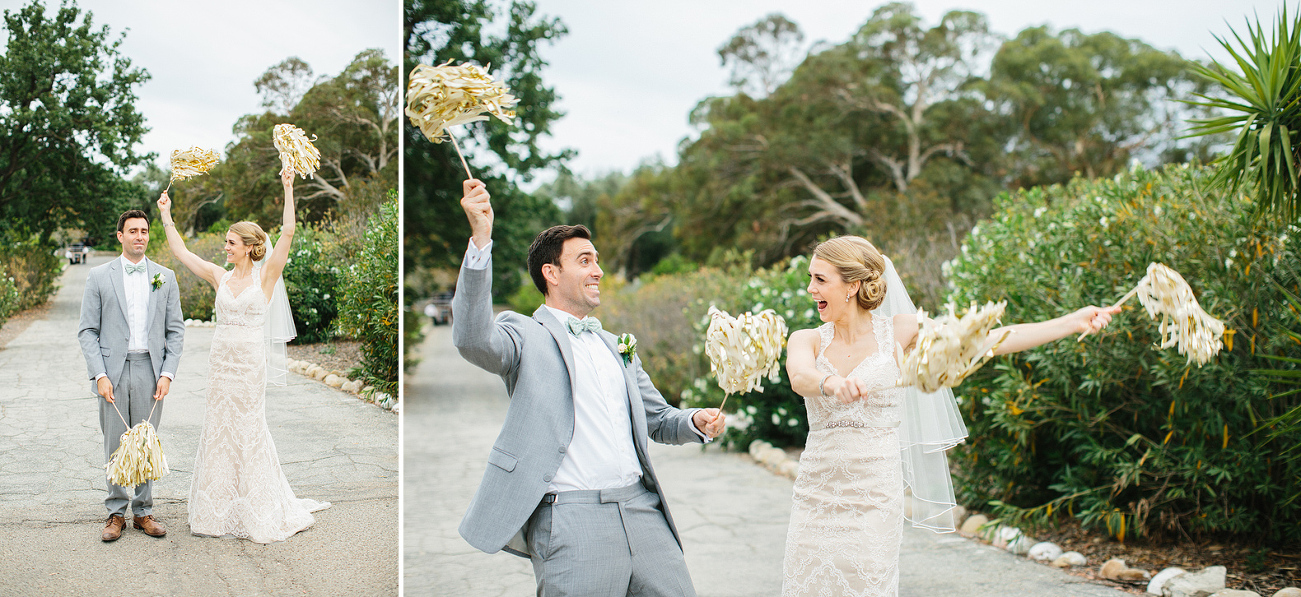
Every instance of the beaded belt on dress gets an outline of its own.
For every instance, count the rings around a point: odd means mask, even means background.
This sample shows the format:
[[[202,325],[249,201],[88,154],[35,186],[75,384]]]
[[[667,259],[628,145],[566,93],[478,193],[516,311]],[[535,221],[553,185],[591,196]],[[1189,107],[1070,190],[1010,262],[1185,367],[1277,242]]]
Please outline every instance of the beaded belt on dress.
[[[219,322],[215,325],[220,326],[227,326],[250,327],[259,327],[257,326],[248,324],[228,322]]]
[[[900,421],[885,422],[878,424],[872,424],[859,421],[835,421],[824,426],[823,429],[840,428],[892,428],[900,426]]]

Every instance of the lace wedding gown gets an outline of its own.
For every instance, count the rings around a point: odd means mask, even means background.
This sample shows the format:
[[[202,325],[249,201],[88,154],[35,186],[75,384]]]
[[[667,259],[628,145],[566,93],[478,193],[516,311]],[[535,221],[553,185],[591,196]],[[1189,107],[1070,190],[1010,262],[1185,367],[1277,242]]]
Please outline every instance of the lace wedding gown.
[[[899,374],[892,352],[879,347],[893,345],[893,321],[888,317],[872,313],[872,323],[879,350],[866,358],[845,376],[863,380],[872,391],[864,399],[845,405],[835,398],[811,397],[806,399],[810,430],[794,487],[793,504],[783,564],[783,596],[896,596],[898,591],[898,566],[903,527],[903,486],[897,426],[901,416],[901,391],[893,387]],[[823,354],[834,336],[831,322],[818,327],[821,340],[816,362],[818,371],[840,375]]]
[[[193,534],[213,536],[231,535],[263,544],[284,540],[314,523],[312,512],[329,507],[330,503],[296,498],[281,468],[265,417],[266,361],[267,341],[262,331],[268,304],[262,289],[255,282],[235,296],[227,283],[234,270],[223,275],[215,298],[216,326],[212,340],[207,402],[189,496],[189,523]]]

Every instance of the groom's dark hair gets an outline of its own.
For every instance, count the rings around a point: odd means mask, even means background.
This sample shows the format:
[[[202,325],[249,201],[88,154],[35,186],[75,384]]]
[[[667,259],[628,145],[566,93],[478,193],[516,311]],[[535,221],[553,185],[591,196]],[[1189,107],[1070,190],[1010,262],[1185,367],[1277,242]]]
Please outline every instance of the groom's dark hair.
[[[542,268],[545,263],[560,266],[559,260],[565,241],[571,238],[591,239],[591,231],[583,225],[557,225],[543,231],[535,239],[528,250],[527,263],[529,272],[535,285],[545,297],[548,293],[547,283],[542,273]]]
[[[149,218],[145,211],[134,209],[122,213],[118,220],[117,227],[117,232],[122,232],[125,226],[125,222],[130,219],[141,218],[145,220],[147,225],[149,224]]]

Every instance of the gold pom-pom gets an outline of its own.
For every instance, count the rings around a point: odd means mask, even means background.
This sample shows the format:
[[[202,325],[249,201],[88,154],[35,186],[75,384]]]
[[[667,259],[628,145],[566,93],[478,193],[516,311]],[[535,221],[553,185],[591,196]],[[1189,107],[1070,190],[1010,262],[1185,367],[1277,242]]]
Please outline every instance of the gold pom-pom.
[[[934,392],[944,387],[954,387],[994,356],[994,352],[1010,333],[1006,332],[991,345],[989,341],[990,331],[999,323],[1007,303],[1003,301],[998,303],[988,303],[979,309],[974,302],[961,317],[956,316],[953,303],[947,305],[947,313],[932,319],[923,310],[917,313],[919,328],[915,349],[906,355],[896,343],[896,349],[901,375],[898,386],[913,386],[926,393]]]
[[[705,351],[711,362],[711,370],[715,375],[720,388],[728,395],[763,390],[762,379],[767,376],[771,382],[777,382],[779,378],[780,357],[786,341],[787,329],[785,321],[771,309],[756,313],[743,313],[734,319],[727,313],[711,306],[708,312],[711,320],[706,336]]]
[[[426,138],[435,143],[444,142],[448,127],[487,119],[486,112],[509,124],[514,120],[515,112],[510,110],[518,101],[504,84],[495,81],[482,68],[472,64],[452,65],[450,60],[439,66],[419,65],[411,71],[406,97],[407,101],[405,112],[414,126],[418,127]]]
[[[1161,318],[1159,329],[1162,339],[1158,347],[1162,349],[1176,346],[1179,354],[1187,355],[1189,364],[1195,362],[1201,367],[1221,350],[1225,327],[1223,322],[1211,316],[1201,308],[1190,286],[1178,272],[1160,263],[1150,263],[1147,274],[1138,284],[1119,304],[1135,294],[1152,319]]]
[[[302,129],[290,124],[279,124],[274,126],[273,137],[273,142],[278,151],[284,170],[293,172],[305,178],[313,175],[319,168],[320,151],[311,144],[318,138],[314,135],[309,139]]]
[[[219,162],[219,154],[215,151],[203,149],[195,146],[184,150],[174,150],[170,155],[171,174],[170,181],[183,180],[209,172]]]
[[[150,480],[157,480],[170,472],[157,434],[150,422],[146,420],[133,427],[121,436],[119,448],[112,454],[109,461],[105,466],[108,480],[114,484],[125,487],[132,487]]]

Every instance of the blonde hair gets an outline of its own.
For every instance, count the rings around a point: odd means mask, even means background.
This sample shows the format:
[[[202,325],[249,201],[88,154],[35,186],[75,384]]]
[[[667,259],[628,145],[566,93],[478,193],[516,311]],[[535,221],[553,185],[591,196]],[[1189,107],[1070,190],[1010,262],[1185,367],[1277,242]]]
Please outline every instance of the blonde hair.
[[[884,299],[887,290],[885,281],[882,277],[885,266],[885,257],[866,239],[855,236],[842,236],[828,240],[816,245],[813,255],[836,268],[845,283],[861,282],[857,295],[858,306],[866,310],[873,310],[880,306]]]
[[[237,235],[245,245],[251,248],[249,255],[250,259],[256,261],[262,259],[265,255],[267,251],[267,246],[268,236],[259,225],[253,222],[245,221],[241,221],[230,226],[229,232]]]

